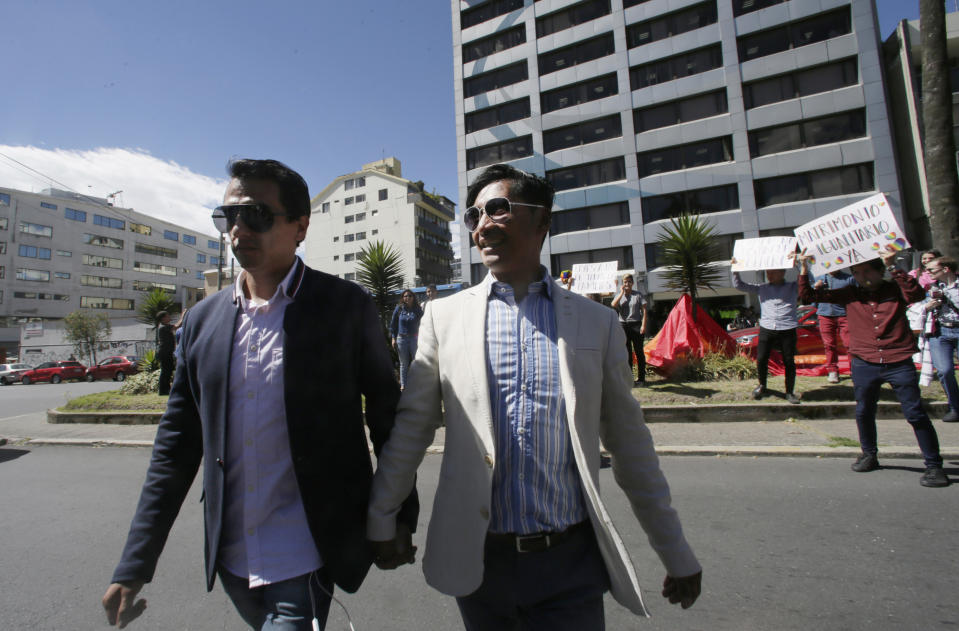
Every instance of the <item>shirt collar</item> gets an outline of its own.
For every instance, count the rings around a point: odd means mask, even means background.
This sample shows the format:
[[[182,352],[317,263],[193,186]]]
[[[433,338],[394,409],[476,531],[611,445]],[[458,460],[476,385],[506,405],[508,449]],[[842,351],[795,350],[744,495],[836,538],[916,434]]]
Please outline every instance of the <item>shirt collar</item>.
[[[293,264],[281,282],[273,296],[269,299],[271,303],[280,294],[289,298],[295,298],[301,286],[306,267],[302,261],[297,255]],[[243,289],[243,284],[247,275],[246,269],[241,271],[233,285],[233,302],[246,308],[248,300],[245,296]]]
[[[544,266],[540,266],[541,275],[540,279],[529,284],[528,289],[528,293],[543,293],[548,299],[552,300],[553,282]],[[513,289],[509,284],[497,281],[489,271],[483,281],[485,294],[488,300],[495,292],[507,292],[512,293]]]

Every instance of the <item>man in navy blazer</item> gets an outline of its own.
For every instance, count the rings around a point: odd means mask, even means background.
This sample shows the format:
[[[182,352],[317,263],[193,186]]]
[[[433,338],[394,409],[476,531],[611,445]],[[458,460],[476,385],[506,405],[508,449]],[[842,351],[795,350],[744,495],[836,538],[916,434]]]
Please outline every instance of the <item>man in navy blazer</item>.
[[[150,582],[172,524],[202,462],[207,590],[212,589],[216,574],[244,620],[254,629],[311,629],[314,620],[324,628],[334,584],[351,593],[359,588],[373,560],[365,542],[367,508],[372,472],[364,420],[377,455],[389,437],[399,393],[386,340],[371,298],[358,285],[308,268],[294,253],[309,227],[310,209],[309,191],[302,176],[274,160],[234,160],[229,165],[230,180],[222,205],[214,211],[214,224],[230,238],[232,249],[243,270],[233,285],[198,303],[187,315],[181,339],[182,361],[178,364],[168,405],[158,427],[152,458],[122,556],[103,600],[109,623],[123,626],[142,613],[146,602],[135,598],[145,583]],[[399,519],[406,534],[415,530],[419,504],[414,490],[402,507]]]

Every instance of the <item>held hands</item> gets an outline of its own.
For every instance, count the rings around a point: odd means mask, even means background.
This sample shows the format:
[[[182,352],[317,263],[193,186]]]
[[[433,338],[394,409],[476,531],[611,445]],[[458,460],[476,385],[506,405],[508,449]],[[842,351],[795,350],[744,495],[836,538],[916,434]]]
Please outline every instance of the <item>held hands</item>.
[[[691,607],[701,593],[701,587],[702,571],[693,575],[677,578],[667,575],[664,580],[662,593],[663,597],[667,598],[671,604],[675,604],[679,603],[683,609],[687,609]]]
[[[126,584],[114,583],[109,586],[102,600],[102,604],[106,612],[109,625],[123,628],[143,613],[147,604],[145,599],[136,600],[137,595],[144,585],[143,581],[133,581]]]
[[[412,545],[412,535],[408,526],[402,523],[397,524],[395,539],[387,541],[368,541],[372,553],[374,562],[379,569],[384,570],[394,569],[405,564],[414,564],[417,547]]]

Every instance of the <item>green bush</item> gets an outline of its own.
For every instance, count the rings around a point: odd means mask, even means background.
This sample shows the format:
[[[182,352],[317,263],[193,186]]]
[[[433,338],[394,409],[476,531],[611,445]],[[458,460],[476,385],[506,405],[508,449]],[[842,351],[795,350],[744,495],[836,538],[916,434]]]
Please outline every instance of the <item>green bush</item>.
[[[755,361],[746,356],[737,354],[730,357],[717,353],[709,353],[701,358],[692,358],[681,368],[673,373],[671,380],[683,382],[727,380],[742,380],[753,379],[757,377],[757,370]]]
[[[126,378],[119,390],[123,394],[135,395],[157,393],[159,386],[159,378],[160,372],[158,370],[147,372],[141,372]]]
[[[157,358],[155,349],[150,349],[145,352],[139,363],[139,369],[143,372],[147,372],[158,371],[160,367],[158,358]]]

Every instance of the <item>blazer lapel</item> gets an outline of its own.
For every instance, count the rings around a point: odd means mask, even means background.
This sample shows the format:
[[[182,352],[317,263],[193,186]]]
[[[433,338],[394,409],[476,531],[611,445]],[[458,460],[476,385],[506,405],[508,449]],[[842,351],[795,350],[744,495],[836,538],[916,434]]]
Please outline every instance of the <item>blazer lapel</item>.
[[[464,307],[461,311],[462,328],[453,335],[463,335],[466,354],[465,358],[472,377],[472,383],[478,403],[476,414],[470,414],[469,419],[483,443],[488,453],[494,453],[493,429],[487,370],[486,322],[487,316],[487,297],[486,292],[487,284],[484,283],[468,290]],[[454,358],[455,362],[462,358]]]
[[[573,385],[572,371],[575,364],[575,343],[579,322],[579,311],[575,308],[569,292],[561,288],[551,279],[552,285],[552,292],[557,329],[557,338],[560,367],[561,390],[565,401],[567,421],[572,429],[575,416],[576,402],[576,391]]]

